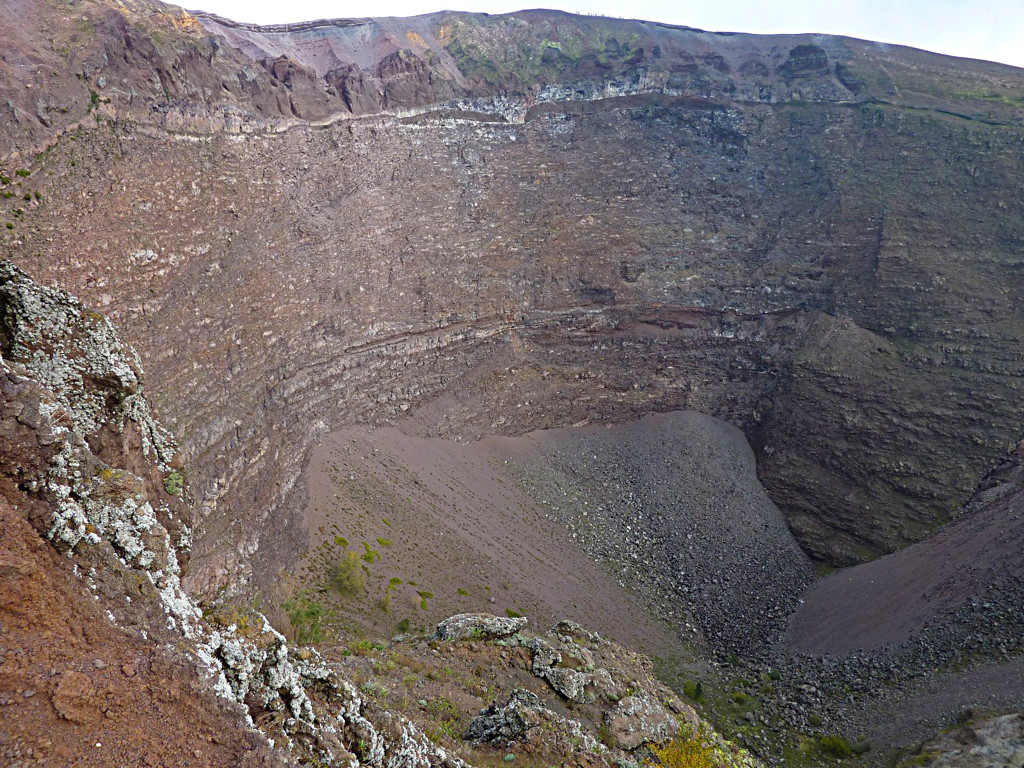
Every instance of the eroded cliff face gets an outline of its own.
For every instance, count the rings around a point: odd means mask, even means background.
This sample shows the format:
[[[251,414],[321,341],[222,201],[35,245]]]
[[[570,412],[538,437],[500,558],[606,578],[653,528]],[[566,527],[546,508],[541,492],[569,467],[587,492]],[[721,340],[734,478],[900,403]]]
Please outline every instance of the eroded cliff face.
[[[409,430],[467,438],[682,408],[704,411],[741,425],[757,449],[760,476],[806,550],[829,563],[853,562],[900,548],[951,517],[981,479],[1021,437],[1020,369],[1021,115],[1018,70],[838,38],[719,35],[649,24],[533,12],[503,18],[456,14],[256,29],[145,4],[114,10],[99,1],[81,4],[82,17],[115,19],[120,43],[145,34],[161,53],[128,72],[101,24],[77,42],[71,68],[98,44],[107,52],[72,80],[79,93],[97,92],[78,126],[54,138],[56,127],[19,117],[6,146],[51,142],[39,156],[8,154],[5,247],[33,276],[71,287],[110,312],[138,346],[157,387],[157,403],[195,469],[188,481],[203,510],[190,579],[202,593],[256,571],[268,579],[302,547],[295,520],[307,447],[327,428],[353,422],[400,422]],[[25,50],[48,28],[69,29],[53,6],[36,3]],[[138,84],[163,66],[182,86],[144,94]],[[232,125],[207,118],[227,112],[242,116]]]

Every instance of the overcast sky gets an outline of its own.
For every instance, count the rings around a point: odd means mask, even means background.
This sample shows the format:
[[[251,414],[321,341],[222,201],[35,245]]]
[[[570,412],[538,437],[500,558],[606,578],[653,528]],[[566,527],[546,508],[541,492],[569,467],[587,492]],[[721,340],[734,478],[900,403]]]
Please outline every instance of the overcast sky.
[[[557,8],[567,11],[662,21],[716,31],[771,32],[825,32],[908,45],[948,54],[997,61],[1024,67],[1024,0],[630,0],[559,0],[528,2],[500,0],[381,0],[371,3],[334,0],[214,0],[176,0],[186,7],[209,11],[239,21],[267,24],[344,17],[418,15],[444,9],[504,13],[531,7]]]

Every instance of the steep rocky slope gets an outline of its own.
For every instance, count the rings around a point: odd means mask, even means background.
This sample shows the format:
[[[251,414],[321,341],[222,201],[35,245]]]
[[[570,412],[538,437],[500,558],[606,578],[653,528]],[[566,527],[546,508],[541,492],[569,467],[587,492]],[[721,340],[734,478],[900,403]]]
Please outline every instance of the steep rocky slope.
[[[483,704],[473,685],[486,691],[491,707],[452,733],[461,714],[447,703],[445,736],[424,733],[431,720],[404,699],[390,702],[379,684],[367,685],[364,671],[343,661],[351,652],[327,651],[328,664],[315,650],[292,647],[255,608],[211,609],[204,616],[179,584],[180,564],[187,558],[191,511],[180,495],[180,470],[171,468],[176,446],[149,414],[137,355],[120,341],[107,319],[58,290],[41,288],[8,262],[0,262],[0,377],[0,491],[0,625],[4,630],[0,644],[0,748],[6,765],[280,765],[467,766],[455,752],[486,758],[488,745],[582,766],[608,766],[646,745],[701,738],[730,765],[756,767],[759,763],[723,739],[652,676],[650,661],[572,623],[560,623],[548,634],[525,631],[527,620],[466,613],[441,623],[432,637],[396,637],[384,673],[403,667],[402,685],[427,688],[418,676],[435,656],[454,655],[477,670],[471,676],[503,681],[489,687],[450,678],[433,700],[447,702],[464,688],[466,700]],[[504,682],[522,659],[528,673],[515,689]],[[512,696],[506,707],[492,703],[499,692]]]
[[[63,402],[87,428],[89,453],[135,477],[119,493],[150,500],[160,526],[178,540],[183,518],[165,481],[196,499],[192,555],[179,557],[186,591],[201,599],[263,597],[275,622],[293,585],[286,575],[320,534],[308,525],[312,451],[326,434],[351,426],[395,426],[412,439],[474,439],[691,409],[724,420],[744,431],[771,502],[758,496],[755,509],[788,563],[778,581],[796,589],[806,569],[775,516],[775,503],[806,554],[829,566],[870,560],[918,541],[953,519],[1021,439],[1021,300],[1023,75],[1013,68],[837,37],[728,35],[648,23],[533,11],[504,16],[444,13],[410,19],[362,19],[258,29],[144,0],[15,0],[0,7],[5,49],[0,65],[0,237],[4,254],[39,281],[72,289],[116,320],[146,363],[153,406],[180,442],[180,454],[143,462],[134,447],[170,445],[169,433],[92,428],[96,409],[144,402],[134,394],[137,360],[115,374],[85,371],[82,402]],[[853,657],[794,663],[798,676],[826,670],[823,687],[779,682],[775,711],[810,733],[812,708],[841,719],[843,688],[888,678],[887,660]],[[735,634],[708,606],[737,606],[738,586],[770,583],[753,558],[722,552],[730,582],[697,582],[705,634],[761,659],[793,594],[764,604],[767,621]],[[897,562],[948,549],[961,531],[998,529],[1013,506],[985,509]],[[639,546],[660,536],[645,525],[644,538],[584,542],[616,573],[629,573]],[[594,488],[585,457],[553,451],[542,469]],[[603,490],[611,524],[654,516]],[[694,535],[714,542],[718,522],[695,507],[687,513]],[[25,328],[7,320],[0,341],[5,360],[16,355]],[[879,630],[879,638],[902,637],[922,619],[901,614]],[[595,469],[629,464],[613,444],[596,453]],[[961,592],[937,584],[935,614],[953,608]],[[852,613],[823,622],[853,644],[871,639],[841,630]],[[47,529],[52,499],[26,513],[39,530]],[[15,472],[3,489],[12,507],[26,490]],[[732,701],[773,683],[753,676]],[[44,390],[68,371],[42,365]],[[910,638],[915,663],[947,657],[926,653]],[[10,468],[48,459],[12,453]],[[826,581],[804,609],[828,602]],[[36,362],[61,358],[44,344]]]
[[[686,406],[724,417],[744,428],[758,449],[759,473],[802,543],[816,557],[840,563],[871,557],[922,537],[950,516],[1017,439],[1020,73],[1003,67],[842,39],[725,35],[536,11],[507,18],[445,15],[255,31],[141,2],[116,9],[96,0],[75,7],[92,27],[58,68],[54,51],[28,51],[70,24],[53,5],[32,3],[11,29],[24,31],[26,54],[45,59],[59,73],[70,69],[79,92],[98,94],[84,114],[69,101],[68,115],[86,119],[56,140],[54,126],[12,122],[51,147],[39,155],[9,154],[6,248],[42,280],[56,279],[107,307],[141,348],[160,382],[162,405],[200,474],[191,479],[209,514],[201,529],[195,580],[211,587],[246,574],[268,526],[291,524],[301,492],[291,495],[310,440],[334,424],[388,419],[457,383],[466,396],[438,425],[447,434],[506,433]],[[252,75],[253,95],[264,88],[302,104],[307,86],[331,103],[317,129],[289,107],[287,121],[231,84]],[[332,94],[328,73],[353,69],[350,79],[376,77],[388,98],[354,111]],[[235,79],[202,91],[181,56],[208,46],[203,78],[231,68]],[[160,59],[124,57],[108,47],[138,34],[159,42]],[[138,90],[144,77],[167,71],[199,89]],[[233,539],[229,569],[201,567],[212,545]],[[206,119],[211,111],[241,110],[246,128]],[[252,509],[253,523],[229,531],[235,511]],[[36,93],[53,89],[37,63]],[[90,20],[117,21],[118,36]]]

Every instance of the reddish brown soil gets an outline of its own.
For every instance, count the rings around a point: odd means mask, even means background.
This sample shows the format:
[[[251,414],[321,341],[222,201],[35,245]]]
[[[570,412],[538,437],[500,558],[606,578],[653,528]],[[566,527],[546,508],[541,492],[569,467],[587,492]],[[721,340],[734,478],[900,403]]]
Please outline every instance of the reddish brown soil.
[[[60,557],[6,501],[0,500],[0,766],[138,766],[148,768],[273,765],[263,737],[244,728],[237,712],[230,710],[202,684],[191,661],[172,646],[159,648],[113,626],[104,615],[104,602],[90,599],[85,582],[74,575],[71,561]]]
[[[1020,581],[1024,576],[1024,497],[1019,493],[953,523],[935,535],[904,550],[866,564],[843,570],[811,587],[792,622],[787,643],[796,649],[814,653],[845,654],[857,649],[873,650],[888,644],[899,645],[913,636],[930,620],[961,605],[968,598],[982,595],[995,578]]]

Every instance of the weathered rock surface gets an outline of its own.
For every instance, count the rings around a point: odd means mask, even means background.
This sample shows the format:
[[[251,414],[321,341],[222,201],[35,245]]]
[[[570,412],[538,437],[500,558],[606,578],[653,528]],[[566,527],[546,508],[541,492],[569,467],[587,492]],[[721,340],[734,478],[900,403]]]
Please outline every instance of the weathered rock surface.
[[[625,749],[633,749],[645,743],[665,744],[679,733],[679,725],[676,719],[656,700],[647,695],[626,696],[619,701],[614,709],[609,710],[605,717],[609,731],[619,745]]]
[[[1024,765],[1024,715],[1015,713],[989,717],[975,716],[962,725],[939,737],[920,746],[913,757],[901,763],[901,766],[912,765],[939,768],[1003,768]]]
[[[471,639],[490,639],[506,637],[515,634],[524,628],[528,622],[526,618],[520,617],[501,617],[485,614],[460,614],[451,617],[440,623],[437,627],[433,637],[439,640],[452,641]]]
[[[508,703],[503,706],[496,703],[481,711],[479,715],[471,721],[463,737],[474,742],[487,743],[500,748],[518,741],[528,740],[535,729],[543,728],[546,732],[544,736],[551,738],[554,731],[554,738],[568,740],[575,739],[587,750],[595,750],[597,742],[592,735],[585,733],[579,722],[567,719],[546,708],[539,697],[527,690],[515,690],[509,697]]]

